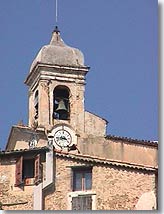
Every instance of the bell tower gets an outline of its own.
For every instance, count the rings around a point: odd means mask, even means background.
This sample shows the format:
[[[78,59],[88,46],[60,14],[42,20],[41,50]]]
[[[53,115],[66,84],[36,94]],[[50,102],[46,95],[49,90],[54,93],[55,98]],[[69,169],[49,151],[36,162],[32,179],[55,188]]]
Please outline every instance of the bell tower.
[[[82,134],[84,133],[85,116],[84,103],[85,77],[89,69],[90,68],[84,65],[84,59],[83,55],[81,51],[75,48],[70,47],[65,44],[60,35],[60,32],[57,27],[56,27],[52,34],[51,40],[49,44],[42,47],[33,62],[31,66],[30,71],[24,83],[29,87],[29,127],[32,127],[36,129],[40,127],[43,127],[47,129],[52,129],[56,125],[61,124],[65,124],[73,128],[77,133]]]

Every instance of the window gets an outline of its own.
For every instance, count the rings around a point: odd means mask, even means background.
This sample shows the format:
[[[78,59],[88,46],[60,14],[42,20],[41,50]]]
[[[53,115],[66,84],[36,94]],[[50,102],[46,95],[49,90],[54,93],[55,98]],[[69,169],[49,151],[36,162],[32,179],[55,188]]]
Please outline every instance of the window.
[[[72,210],[92,210],[92,196],[90,195],[83,195],[81,196],[73,197],[72,200]]]
[[[80,168],[82,167],[74,169],[73,170],[73,191],[80,191],[91,190],[92,188],[92,168]]]
[[[70,111],[69,110],[69,89],[65,86],[57,86],[54,90],[53,96],[54,102],[53,100],[54,104],[53,109],[54,107],[53,114],[53,118],[55,119],[64,120],[68,120],[69,118]]]
[[[23,162],[22,174],[22,178],[23,180],[27,178],[34,178],[34,164],[35,160],[33,159],[24,159]]]
[[[38,89],[35,93],[34,101],[34,105],[35,111],[34,118],[37,119],[38,117],[38,105],[39,107],[38,100]]]
[[[92,190],[92,166],[87,165],[85,166],[72,166],[72,193],[71,191],[68,195],[68,210],[96,210],[96,192]]]
[[[15,186],[20,186],[21,184],[28,185],[40,182],[41,178],[40,167],[40,155],[39,154],[34,157],[35,158],[26,159],[28,158],[23,158],[23,156],[19,157],[16,162],[15,180]]]

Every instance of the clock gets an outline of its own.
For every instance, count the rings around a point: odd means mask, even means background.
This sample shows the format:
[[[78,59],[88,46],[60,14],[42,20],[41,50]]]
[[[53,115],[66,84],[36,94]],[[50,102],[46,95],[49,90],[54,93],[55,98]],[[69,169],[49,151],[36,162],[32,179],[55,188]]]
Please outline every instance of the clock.
[[[56,131],[54,135],[54,141],[58,146],[62,148],[65,147],[69,147],[72,142],[72,138],[70,133],[66,130],[62,129],[60,129]]]
[[[55,148],[56,149],[61,149],[63,150],[68,149],[72,147],[72,145],[77,145],[77,136],[75,132],[71,127],[66,124],[58,124],[56,125],[55,125],[53,129],[52,129],[50,133],[48,133],[48,143],[49,145],[53,145]]]

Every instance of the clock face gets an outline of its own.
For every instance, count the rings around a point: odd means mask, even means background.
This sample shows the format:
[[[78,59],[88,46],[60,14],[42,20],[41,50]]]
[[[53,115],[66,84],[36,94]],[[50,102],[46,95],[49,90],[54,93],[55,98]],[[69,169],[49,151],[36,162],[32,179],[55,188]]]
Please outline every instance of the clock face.
[[[61,129],[57,131],[56,132],[54,136],[54,140],[57,145],[61,147],[67,147],[71,144],[72,140],[71,136],[69,132],[63,129]]]

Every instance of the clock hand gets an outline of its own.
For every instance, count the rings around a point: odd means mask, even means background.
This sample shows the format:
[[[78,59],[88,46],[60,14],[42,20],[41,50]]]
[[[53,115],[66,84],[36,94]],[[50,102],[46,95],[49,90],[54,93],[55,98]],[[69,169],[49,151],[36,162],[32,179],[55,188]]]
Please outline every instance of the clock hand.
[[[60,139],[63,140],[67,140],[65,136],[61,136]]]

